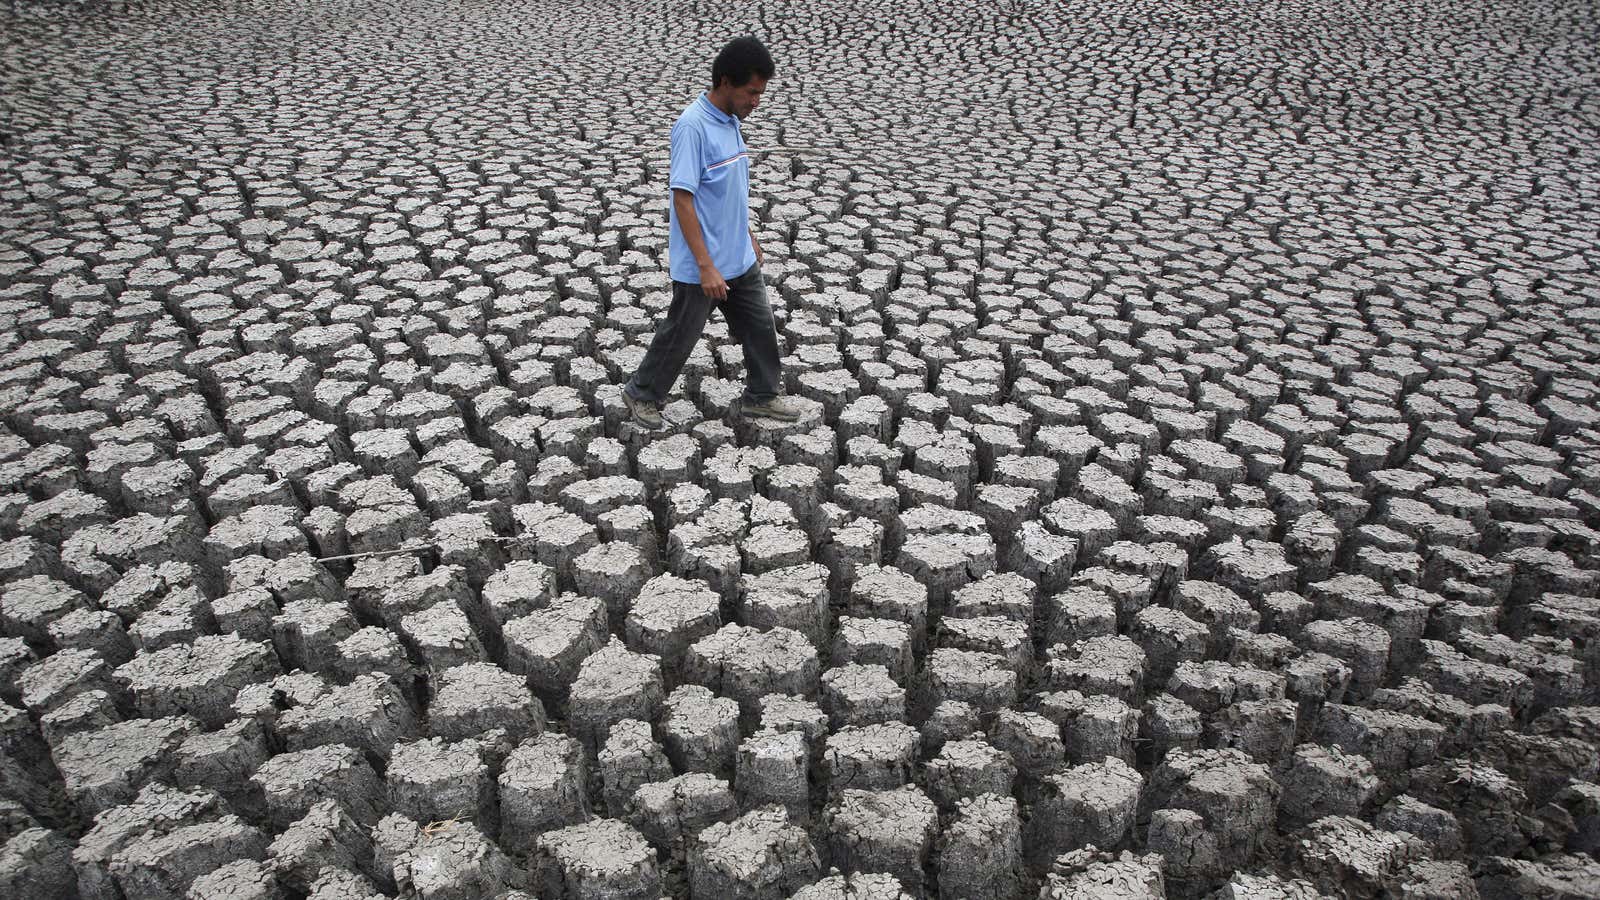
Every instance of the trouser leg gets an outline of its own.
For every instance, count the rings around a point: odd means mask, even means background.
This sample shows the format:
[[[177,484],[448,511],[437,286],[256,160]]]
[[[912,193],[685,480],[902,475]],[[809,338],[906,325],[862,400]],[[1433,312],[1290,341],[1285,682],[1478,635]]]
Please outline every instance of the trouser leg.
[[[729,294],[723,305],[731,334],[741,341],[746,371],[744,400],[754,403],[767,402],[779,393],[781,362],[774,322],[761,269],[757,265],[729,283]]]
[[[699,285],[674,281],[672,285],[672,301],[665,316],[659,324],[643,360],[623,389],[635,398],[661,405],[669,393],[703,331],[710,309],[710,302]]]

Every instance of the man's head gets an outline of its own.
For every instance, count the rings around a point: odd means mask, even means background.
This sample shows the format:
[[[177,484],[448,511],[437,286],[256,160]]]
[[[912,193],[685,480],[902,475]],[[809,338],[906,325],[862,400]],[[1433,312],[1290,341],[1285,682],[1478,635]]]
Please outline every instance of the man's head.
[[[757,106],[768,81],[775,73],[775,66],[769,52],[759,40],[751,35],[732,40],[724,46],[715,59],[712,70],[712,97],[717,106],[741,119],[746,118]]]

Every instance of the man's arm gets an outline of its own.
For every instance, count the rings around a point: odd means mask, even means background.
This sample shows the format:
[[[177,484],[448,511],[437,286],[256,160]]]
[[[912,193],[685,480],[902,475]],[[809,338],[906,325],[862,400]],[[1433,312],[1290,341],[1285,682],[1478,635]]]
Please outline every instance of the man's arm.
[[[702,290],[711,300],[721,300],[727,296],[727,284],[723,276],[715,267],[705,243],[701,226],[694,208],[693,193],[680,187],[672,190],[672,200],[680,228],[699,269]]]
[[[751,226],[749,232],[752,246],[756,256],[758,267],[764,263],[764,254],[762,249]]]

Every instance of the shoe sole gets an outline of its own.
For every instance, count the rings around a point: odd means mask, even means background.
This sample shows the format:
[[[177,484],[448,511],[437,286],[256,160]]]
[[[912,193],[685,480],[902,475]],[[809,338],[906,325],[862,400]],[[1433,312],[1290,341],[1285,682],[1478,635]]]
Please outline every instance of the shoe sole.
[[[784,415],[774,414],[763,411],[741,411],[741,415],[747,418],[757,418],[780,422],[788,423],[797,422],[801,417],[798,415]]]

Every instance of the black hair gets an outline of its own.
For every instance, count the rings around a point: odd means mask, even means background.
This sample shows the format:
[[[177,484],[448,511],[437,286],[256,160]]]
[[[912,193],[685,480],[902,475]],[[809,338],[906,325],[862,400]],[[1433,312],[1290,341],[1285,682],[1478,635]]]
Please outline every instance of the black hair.
[[[775,72],[775,65],[766,47],[755,36],[744,36],[729,41],[717,55],[712,68],[712,89],[716,88],[725,77],[735,87],[746,85],[756,75],[769,80]]]

